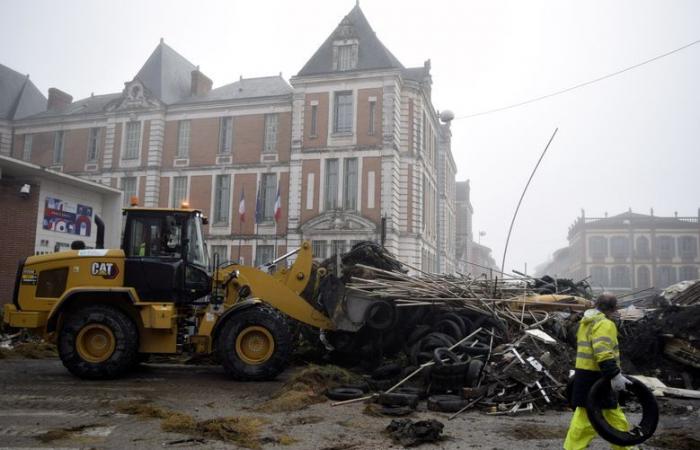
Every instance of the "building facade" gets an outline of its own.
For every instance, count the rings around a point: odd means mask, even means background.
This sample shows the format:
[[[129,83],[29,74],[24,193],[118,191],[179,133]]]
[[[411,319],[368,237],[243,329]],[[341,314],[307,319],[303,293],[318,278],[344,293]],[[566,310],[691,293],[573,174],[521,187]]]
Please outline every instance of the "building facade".
[[[490,248],[480,243],[480,238],[483,232],[479,232],[479,239],[475,242],[473,238],[473,218],[474,210],[470,198],[471,191],[470,180],[455,183],[455,252],[457,271],[463,274],[470,274],[475,277],[486,276],[490,277],[498,275],[499,271]]]
[[[552,261],[542,268],[540,272],[579,280],[588,277],[593,288],[598,290],[625,291],[644,289],[650,287],[661,289],[680,281],[698,279],[700,268],[699,248],[700,236],[700,209],[697,216],[681,217],[675,215],[671,217],[654,216],[653,209],[649,215],[628,212],[609,217],[586,217],[584,211],[569,229],[568,238],[569,246],[555,251]]]
[[[141,205],[171,207],[186,201],[210,217],[206,232],[211,251],[224,259],[239,259],[244,263],[262,264],[304,240],[312,240],[316,257],[323,258],[345,250],[358,240],[383,241],[388,249],[407,263],[426,272],[455,270],[454,242],[455,238],[454,160],[451,155],[449,122],[442,124],[431,100],[430,64],[406,69],[378,39],[358,5],[353,8],[289,84],[280,76],[244,79],[213,89],[213,83],[199,68],[161,41],[139,72],[117,93],[91,96],[77,101],[57,88],[50,89],[45,111],[8,121],[10,130],[10,154],[14,157],[123,190],[125,206],[135,196]]]

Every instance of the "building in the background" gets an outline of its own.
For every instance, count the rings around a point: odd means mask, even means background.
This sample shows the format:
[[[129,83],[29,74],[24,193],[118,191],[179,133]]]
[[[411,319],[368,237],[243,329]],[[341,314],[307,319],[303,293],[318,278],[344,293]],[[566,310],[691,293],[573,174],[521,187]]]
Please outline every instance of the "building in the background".
[[[2,250],[0,254],[0,303],[10,300],[19,260],[31,255],[48,253],[68,249],[73,241],[83,241],[87,248],[94,248],[96,240],[95,216],[99,215],[107,225],[105,232],[105,246],[118,247],[121,231],[121,194],[119,190],[62,173],[51,171],[33,164],[0,155],[0,204],[3,210],[0,219]]]
[[[0,155],[10,155],[12,146],[14,121],[44,111],[47,104],[47,99],[30,80],[28,75],[24,75],[0,64]]]
[[[314,252],[322,258],[362,240],[385,241],[386,247],[407,263],[427,271],[454,271],[455,223],[454,184],[455,165],[451,154],[449,120],[442,124],[431,100],[430,62],[415,68],[405,68],[378,39],[359,7],[355,6],[289,84],[280,76],[244,79],[213,89],[211,81],[199,68],[161,41],[137,74],[126,81],[122,91],[73,101],[71,96],[57,89],[50,89],[46,111],[11,121],[12,156],[123,190],[125,205],[135,196],[143,206],[173,207],[187,201],[210,217],[205,231],[212,251],[224,259],[240,259],[245,263],[261,263],[308,238],[313,241]]]
[[[441,124],[431,100],[430,64],[415,68],[405,68],[378,39],[359,7],[355,6],[291,81],[295,90],[293,113],[289,241],[295,244],[301,239],[313,239],[315,255],[323,257],[345,249],[355,241],[364,239],[377,240],[383,235],[386,247],[403,261],[427,271],[454,270],[454,257],[449,249],[454,248],[453,234],[442,229],[447,223],[454,223],[454,163],[449,146],[449,126]],[[440,165],[446,168],[440,177]]]
[[[493,269],[498,269],[490,248],[480,243],[480,237],[486,233],[480,232],[477,241],[474,241],[472,222],[474,210],[470,200],[471,189],[469,180],[456,182],[455,187],[456,191],[455,195],[456,223],[455,257],[458,272],[464,274],[470,274],[476,277],[484,275],[490,276],[494,275]]]
[[[609,217],[586,217],[584,212],[570,227],[568,235],[569,246],[556,251],[551,262],[540,269],[540,275],[545,273],[578,280],[588,277],[593,288],[598,290],[627,291],[655,287],[661,289],[679,281],[699,279],[700,266],[699,248],[700,236],[700,210],[697,216],[685,217],[656,217],[652,211],[649,215],[628,212]]]

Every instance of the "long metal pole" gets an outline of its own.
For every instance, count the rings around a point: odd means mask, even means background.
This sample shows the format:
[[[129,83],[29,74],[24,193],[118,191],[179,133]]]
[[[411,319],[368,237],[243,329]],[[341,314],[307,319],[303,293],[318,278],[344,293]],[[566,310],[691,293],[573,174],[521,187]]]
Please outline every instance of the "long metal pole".
[[[508,247],[509,242],[514,224],[516,218],[523,199],[526,192],[535,173],[548,149],[556,134],[558,130],[557,127],[554,131],[536,164],[529,178],[521,195],[512,218],[510,225],[509,230],[505,244],[503,255],[501,268],[501,272],[504,272],[505,261],[507,253]]]

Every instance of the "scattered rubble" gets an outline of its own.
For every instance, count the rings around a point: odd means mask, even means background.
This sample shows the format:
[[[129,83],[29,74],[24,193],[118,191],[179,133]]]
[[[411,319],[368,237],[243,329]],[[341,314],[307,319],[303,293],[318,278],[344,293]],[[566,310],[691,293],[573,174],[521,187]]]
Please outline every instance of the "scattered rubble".
[[[393,419],[385,429],[395,443],[407,447],[417,446],[423,443],[431,443],[439,441],[443,432],[444,424],[436,420],[426,420],[413,422],[411,419]]]

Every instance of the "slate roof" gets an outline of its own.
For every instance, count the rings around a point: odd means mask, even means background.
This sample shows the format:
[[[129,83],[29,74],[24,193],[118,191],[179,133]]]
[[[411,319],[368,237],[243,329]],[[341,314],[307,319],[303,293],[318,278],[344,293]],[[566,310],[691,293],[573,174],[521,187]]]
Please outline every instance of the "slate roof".
[[[230,100],[270,96],[287,95],[293,92],[292,87],[280,76],[271,76],[267,77],[262,77],[246,79],[242,79],[236,82],[214,89],[203,95],[197,96],[190,96],[175,104],[186,104],[204,102]]]
[[[60,110],[48,110],[32,116],[32,118],[78,115],[89,114],[99,114],[103,112],[105,108],[109,103],[122,97],[122,93],[110,93],[112,94],[95,95],[82,99],[73,102],[65,108]]]
[[[136,76],[151,93],[166,104],[170,104],[189,96],[191,87],[191,73],[197,67],[162,41],[161,41]]]
[[[429,70],[425,67],[416,67],[414,68],[406,68],[402,70],[402,77],[405,79],[414,81],[419,82],[423,82],[425,78],[430,78]]]
[[[299,72],[297,76],[313,75],[336,72],[333,68],[333,41],[348,35],[358,39],[358,59],[356,71],[364,70],[398,68],[404,69],[399,61],[382,43],[377,37],[359,6],[357,4],[343,19],[336,28]]]
[[[47,109],[47,100],[34,84],[29,79],[29,77],[0,64],[0,119],[9,120],[20,119]]]

